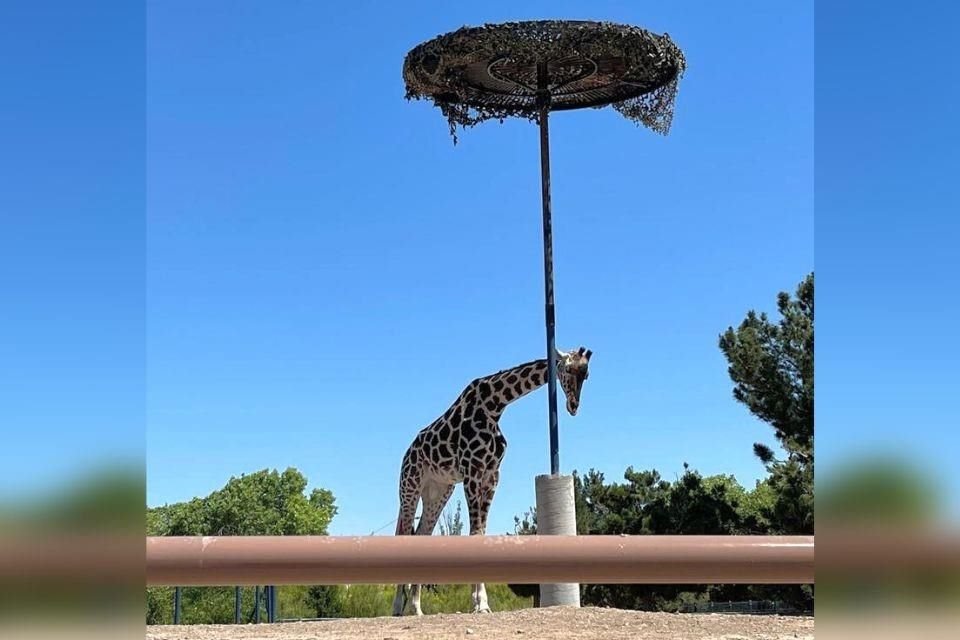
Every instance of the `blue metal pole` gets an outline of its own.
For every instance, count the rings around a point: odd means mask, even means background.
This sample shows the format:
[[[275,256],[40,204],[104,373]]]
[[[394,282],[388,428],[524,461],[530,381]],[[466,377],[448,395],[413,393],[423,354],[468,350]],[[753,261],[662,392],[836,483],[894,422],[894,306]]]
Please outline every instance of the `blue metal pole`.
[[[237,586],[235,588],[235,596],[234,619],[234,624],[240,624],[241,620],[241,587]]]
[[[180,624],[181,620],[181,587],[175,587],[174,592],[173,622],[176,625]]]
[[[546,63],[541,61],[538,65],[538,87],[537,100],[539,111],[543,233],[545,290],[545,316],[548,370],[548,401],[551,475],[559,475],[559,446],[557,396],[557,377],[555,355],[555,319],[553,257],[552,215],[548,120],[551,101]]]
[[[259,624],[260,620],[260,587],[256,585],[255,590],[255,597],[254,622]]]
[[[271,586],[270,588],[271,606],[270,610],[271,614],[270,618],[270,622],[275,622],[278,617],[278,600],[276,586]]]

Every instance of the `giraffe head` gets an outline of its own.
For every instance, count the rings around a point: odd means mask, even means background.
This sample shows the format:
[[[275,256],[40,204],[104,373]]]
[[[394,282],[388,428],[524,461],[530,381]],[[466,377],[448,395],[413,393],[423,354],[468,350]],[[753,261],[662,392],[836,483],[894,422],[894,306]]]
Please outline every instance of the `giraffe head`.
[[[566,397],[566,407],[569,414],[575,416],[579,407],[580,395],[583,383],[588,377],[588,366],[592,351],[581,346],[577,349],[566,352],[557,351],[557,377]]]

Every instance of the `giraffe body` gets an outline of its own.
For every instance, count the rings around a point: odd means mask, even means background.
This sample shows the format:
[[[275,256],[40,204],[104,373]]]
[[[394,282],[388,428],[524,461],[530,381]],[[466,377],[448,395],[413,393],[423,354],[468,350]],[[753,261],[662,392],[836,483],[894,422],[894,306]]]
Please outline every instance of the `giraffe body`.
[[[488,513],[499,482],[499,469],[508,444],[499,427],[499,419],[508,405],[547,383],[548,361],[542,358],[474,380],[467,385],[445,413],[419,432],[405,453],[401,468],[399,487],[400,507],[396,535],[431,535],[442,511],[458,483],[463,483],[470,523],[470,535],[485,535]],[[575,351],[557,353],[557,378],[566,396],[568,413],[576,415],[583,381],[588,377],[588,362],[592,352],[582,347]],[[480,582],[473,587],[474,612],[490,612],[485,586]],[[402,615],[407,603],[407,585],[398,585],[393,607],[393,615]],[[420,585],[412,585],[410,601],[417,615],[422,615],[420,600]],[[423,505],[420,519],[415,531],[413,527],[417,506],[420,501]]]

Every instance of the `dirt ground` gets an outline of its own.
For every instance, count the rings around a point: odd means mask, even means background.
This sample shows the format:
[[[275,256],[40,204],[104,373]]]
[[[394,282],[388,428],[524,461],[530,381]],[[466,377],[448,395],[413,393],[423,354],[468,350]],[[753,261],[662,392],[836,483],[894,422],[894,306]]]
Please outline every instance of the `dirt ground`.
[[[327,621],[233,626],[227,625],[147,626],[147,640],[404,640],[495,639],[574,640],[811,640],[815,637],[813,617],[804,617],[716,614],[675,614],[628,611],[587,607],[579,609],[552,607],[488,614],[440,614],[421,617],[350,619]]]

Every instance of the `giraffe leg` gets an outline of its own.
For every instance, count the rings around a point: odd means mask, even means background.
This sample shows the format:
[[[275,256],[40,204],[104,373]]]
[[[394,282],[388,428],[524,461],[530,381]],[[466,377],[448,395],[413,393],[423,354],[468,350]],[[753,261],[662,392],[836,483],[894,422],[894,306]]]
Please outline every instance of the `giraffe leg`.
[[[426,482],[423,487],[422,500],[423,507],[419,522],[414,535],[431,535],[442,511],[454,490],[455,486],[431,482]],[[421,584],[413,584],[411,592],[411,599],[413,608],[416,615],[423,615],[421,607]]]
[[[419,478],[412,474],[402,474],[402,479],[400,485],[400,510],[398,516],[395,535],[412,535],[417,505],[420,499]],[[399,584],[396,588],[396,592],[393,604],[392,612],[394,616],[402,616],[408,602],[408,590],[410,585]]]
[[[489,511],[499,480],[499,470],[492,470],[468,479],[464,482],[465,495],[467,500],[470,522],[470,535],[484,535]],[[472,598],[474,607],[473,613],[491,613],[484,583],[478,583],[473,586]]]

